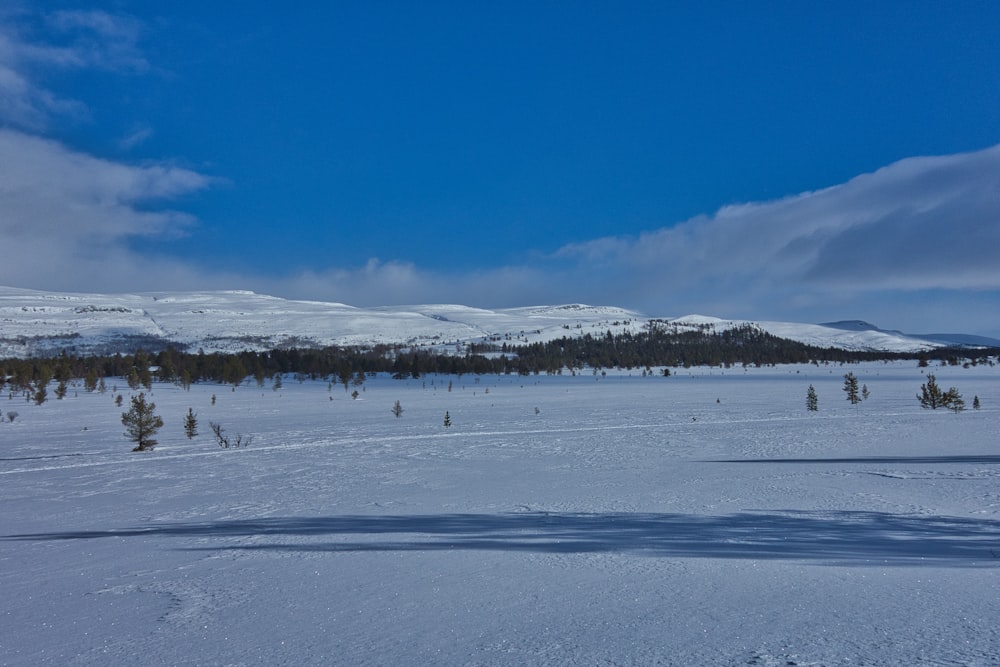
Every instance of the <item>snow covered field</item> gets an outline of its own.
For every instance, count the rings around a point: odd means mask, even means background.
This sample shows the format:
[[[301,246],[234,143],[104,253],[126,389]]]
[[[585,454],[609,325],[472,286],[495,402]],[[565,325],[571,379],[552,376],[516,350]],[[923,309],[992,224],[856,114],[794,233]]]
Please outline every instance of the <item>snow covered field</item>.
[[[1000,664],[1000,368],[932,368],[942,388],[957,386],[970,409],[962,414],[921,410],[915,396],[925,378],[915,363],[683,370],[668,378],[621,372],[597,376],[370,379],[356,401],[342,387],[285,378],[284,388],[154,385],[152,398],[166,423],[154,453],[130,453],[112,396],[71,389],[68,398],[38,406],[4,396],[0,412],[20,414],[0,427],[0,664],[342,665],[791,665]],[[249,449],[222,450],[211,437],[209,420],[254,438]],[[871,399],[854,408],[840,388],[849,369],[871,390]],[[189,406],[198,414],[201,434],[189,441],[181,428]],[[817,387],[820,412],[805,411],[808,384]],[[405,411],[397,420],[389,410],[397,399]]]

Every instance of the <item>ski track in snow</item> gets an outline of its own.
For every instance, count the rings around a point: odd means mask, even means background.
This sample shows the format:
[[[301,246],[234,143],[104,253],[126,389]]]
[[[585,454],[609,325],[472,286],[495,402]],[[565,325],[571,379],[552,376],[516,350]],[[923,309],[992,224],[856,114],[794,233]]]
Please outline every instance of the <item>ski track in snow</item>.
[[[155,386],[151,396],[166,424],[155,452],[129,453],[112,394],[89,394],[75,387],[66,399],[35,406],[14,397],[17,420],[0,424],[0,665],[168,664],[172,665],[433,664],[488,665],[796,665],[997,664],[1000,649],[1000,442],[1000,368],[934,368],[940,382],[981,398],[985,409],[957,414],[921,410],[914,396],[925,376],[910,362],[853,366],[684,371],[672,377],[594,376],[371,379],[357,401],[325,382],[287,383],[280,392],[254,386]],[[210,438],[209,419],[255,439],[247,449],[223,450]],[[856,408],[846,403],[840,384],[849,369],[871,388],[872,398]],[[202,434],[189,442],[180,428],[189,406],[198,414]],[[805,412],[807,385],[819,392],[820,413]],[[405,409],[398,420],[388,411],[396,399]],[[454,426],[441,424],[447,409]]]

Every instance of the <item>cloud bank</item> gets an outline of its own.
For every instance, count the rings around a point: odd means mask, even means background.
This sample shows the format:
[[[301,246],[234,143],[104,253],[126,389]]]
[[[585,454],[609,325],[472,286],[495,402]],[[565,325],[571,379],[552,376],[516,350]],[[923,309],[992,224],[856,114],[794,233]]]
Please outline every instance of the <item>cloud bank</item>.
[[[993,292],[1000,290],[1000,262],[996,251],[1000,242],[1000,145],[977,152],[902,160],[869,174],[861,175],[843,184],[774,201],[727,206],[711,216],[703,216],[635,238],[606,238],[567,245],[557,253],[559,258],[628,275],[634,288],[646,295],[663,294],[666,303],[718,305],[745,313],[792,310],[815,304],[864,300],[874,295],[892,293],[911,304],[914,293],[930,291]]]

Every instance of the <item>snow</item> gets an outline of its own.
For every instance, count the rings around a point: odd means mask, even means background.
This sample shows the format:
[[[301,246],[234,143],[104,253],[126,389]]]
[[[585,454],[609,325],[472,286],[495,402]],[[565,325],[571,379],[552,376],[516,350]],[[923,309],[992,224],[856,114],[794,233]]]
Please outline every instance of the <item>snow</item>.
[[[679,370],[670,378],[623,372],[553,376],[430,377],[418,380],[369,379],[356,401],[340,385],[285,379],[283,388],[155,385],[151,396],[166,424],[155,452],[131,453],[112,396],[73,388],[66,399],[36,406],[15,395],[1,410],[20,414],[0,426],[0,664],[455,665],[765,665],[996,664],[1000,645],[1000,457],[996,440],[1000,401],[1000,368],[980,366],[921,369],[909,363]],[[984,407],[960,413],[921,410],[915,397],[927,371]],[[254,438],[250,448],[221,450],[210,437],[209,420]],[[870,388],[871,398],[858,406],[848,404],[840,387],[848,370]],[[198,414],[201,434],[189,441],[181,428],[189,406]],[[820,412],[805,411],[807,385],[816,386]],[[405,410],[398,420],[389,411],[397,399]]]
[[[618,307],[576,304],[488,310],[448,304],[360,308],[338,303],[290,300],[244,291],[102,295],[47,292],[0,287],[0,358],[59,354],[64,348],[78,354],[130,352],[138,348],[164,348],[167,344],[208,352],[264,351],[282,347],[369,346],[384,344],[434,348],[440,351],[458,350],[464,345],[491,340],[513,345],[547,341],[564,337],[642,331],[652,319],[667,321]],[[717,330],[751,324],[781,337],[823,347],[910,352],[939,347],[945,343],[877,330],[852,331],[821,325],[724,319],[695,315],[669,320],[681,329],[708,326]]]

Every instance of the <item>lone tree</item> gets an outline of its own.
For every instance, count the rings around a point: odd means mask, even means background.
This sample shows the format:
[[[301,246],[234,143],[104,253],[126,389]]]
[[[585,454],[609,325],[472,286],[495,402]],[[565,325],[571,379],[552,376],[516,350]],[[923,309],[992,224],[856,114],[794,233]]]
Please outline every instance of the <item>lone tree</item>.
[[[980,399],[979,399],[978,395],[975,395],[973,401],[972,405],[974,409],[979,410],[981,407]]]
[[[926,383],[921,386],[921,394],[916,395],[923,409],[936,409],[943,406],[943,402],[944,394],[936,382],[936,377],[932,374],[928,374]]]
[[[401,405],[399,400],[396,400],[391,410],[395,417],[399,418],[403,412],[403,409]]]
[[[185,416],[184,427],[185,434],[188,439],[191,439],[198,434],[197,427],[198,427],[197,416],[193,411],[193,409],[189,407],[187,415]]]
[[[446,411],[444,418],[444,426],[447,428],[451,426],[451,420],[450,415],[448,411]]]
[[[859,392],[858,378],[851,372],[850,372],[844,376],[844,384],[843,389],[847,394],[847,400],[853,405],[860,403],[861,399]]]
[[[147,403],[143,392],[131,398],[131,406],[129,411],[122,414],[121,420],[126,429],[125,434],[130,440],[136,443],[136,447],[131,451],[143,451],[152,450],[158,442],[152,437],[164,424],[163,419],[154,413],[155,404],[151,402]]]
[[[818,399],[816,391],[813,385],[810,384],[807,393],[807,411],[818,411]]]

